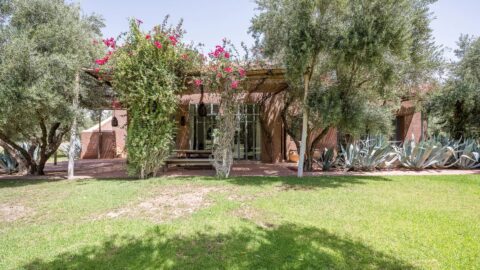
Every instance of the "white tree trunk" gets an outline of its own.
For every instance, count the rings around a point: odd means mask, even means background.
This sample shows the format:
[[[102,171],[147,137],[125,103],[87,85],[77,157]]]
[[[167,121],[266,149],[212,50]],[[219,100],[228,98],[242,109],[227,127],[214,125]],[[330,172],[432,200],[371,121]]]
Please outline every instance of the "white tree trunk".
[[[299,177],[303,177],[304,165],[305,160],[306,144],[308,128],[308,108],[307,104],[309,85],[309,77],[308,75],[304,75],[304,90],[303,111],[303,117],[302,130],[300,146],[299,160],[298,167],[297,176]]]
[[[75,150],[75,145],[77,133],[77,118],[79,102],[80,82],[80,74],[78,71],[75,78],[74,94],[73,101],[73,107],[74,115],[71,129],[70,144],[68,156],[68,179],[72,179],[74,178],[74,174]]]

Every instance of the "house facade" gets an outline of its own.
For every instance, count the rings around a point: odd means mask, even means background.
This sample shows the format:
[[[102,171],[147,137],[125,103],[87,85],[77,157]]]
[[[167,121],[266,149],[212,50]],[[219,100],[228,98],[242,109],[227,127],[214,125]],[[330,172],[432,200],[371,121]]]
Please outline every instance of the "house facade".
[[[276,163],[286,161],[297,161],[296,145],[288,135],[282,120],[283,96],[288,89],[288,85],[284,79],[284,69],[258,69],[247,71],[247,88],[241,95],[242,104],[240,104],[237,114],[239,119],[236,130],[234,141],[234,159],[242,160],[260,161],[266,163]],[[175,149],[184,150],[210,150],[213,145],[213,133],[219,108],[219,100],[216,95],[209,93],[198,93],[195,89],[179,97],[179,106],[174,120],[177,124]],[[126,111],[117,111],[116,118],[120,124],[114,128],[106,121],[102,124],[103,131],[101,137],[98,131],[98,125],[82,133],[82,158],[111,157],[112,152],[116,158],[126,156],[125,143],[127,116]],[[402,102],[402,106],[396,116],[396,127],[395,140],[400,141],[413,137],[419,139],[426,129],[426,123],[422,118],[421,112],[416,112],[413,102],[407,100]],[[320,150],[329,147],[336,147],[338,143],[338,132],[334,129],[330,129],[327,134],[315,147]],[[100,141],[104,149],[99,150],[97,145]]]

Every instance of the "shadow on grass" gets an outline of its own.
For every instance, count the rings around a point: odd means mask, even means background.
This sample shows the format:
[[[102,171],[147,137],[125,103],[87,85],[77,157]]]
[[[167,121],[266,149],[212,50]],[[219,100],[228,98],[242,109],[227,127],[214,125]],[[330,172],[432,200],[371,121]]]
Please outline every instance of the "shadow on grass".
[[[306,190],[320,188],[338,188],[350,185],[363,185],[372,182],[379,182],[377,181],[389,182],[393,180],[380,176],[322,176],[298,178],[296,177],[274,177],[233,177],[226,179],[220,179],[212,177],[177,177],[176,180],[191,181],[210,181],[213,183],[217,182],[220,183],[224,182],[236,185],[245,186],[259,186],[275,184],[281,184],[284,190]]]
[[[25,186],[32,185],[54,182],[58,182],[63,180],[61,179],[54,179],[56,180],[48,179],[42,179],[38,180],[30,179],[3,179],[5,180],[0,179],[0,188],[12,188]]]
[[[141,237],[113,237],[99,245],[85,248],[76,253],[62,253],[50,261],[35,260],[22,267],[28,269],[415,269],[412,265],[395,257],[374,250],[360,242],[339,237],[324,230],[312,227],[304,227],[293,224],[285,224],[276,228],[270,229],[244,227],[224,234],[212,234],[198,233],[192,236],[170,236],[158,227]]]
[[[362,185],[377,181],[393,181],[385,177],[377,176],[329,176],[307,177],[302,178],[292,177],[267,176],[263,177],[258,176],[254,177],[233,177],[226,179],[219,179],[214,177],[200,176],[195,177],[187,176],[182,177],[168,178],[152,178],[144,180],[133,178],[109,178],[87,179],[82,179],[74,180],[77,185],[85,185],[97,181],[108,181],[120,183],[141,183],[145,181],[165,180],[167,184],[169,180],[178,180],[192,183],[199,182],[209,182],[213,184],[218,184],[227,183],[242,186],[266,186],[276,184],[280,184],[282,190],[311,190],[319,188],[339,188],[351,185]],[[0,180],[0,188],[13,188],[53,182],[71,181],[72,180],[60,179],[51,180],[43,179],[34,180],[28,179],[11,179],[7,180]]]

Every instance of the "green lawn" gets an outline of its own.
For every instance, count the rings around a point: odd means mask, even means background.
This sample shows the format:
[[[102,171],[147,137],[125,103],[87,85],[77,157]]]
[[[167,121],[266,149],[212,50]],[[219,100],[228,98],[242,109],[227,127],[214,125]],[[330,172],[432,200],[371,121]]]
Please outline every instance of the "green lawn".
[[[294,178],[238,178],[222,181],[211,178],[155,179],[141,181],[125,180],[45,181],[0,181],[0,269],[480,269],[480,175],[474,176],[402,177],[322,177],[299,180]]]

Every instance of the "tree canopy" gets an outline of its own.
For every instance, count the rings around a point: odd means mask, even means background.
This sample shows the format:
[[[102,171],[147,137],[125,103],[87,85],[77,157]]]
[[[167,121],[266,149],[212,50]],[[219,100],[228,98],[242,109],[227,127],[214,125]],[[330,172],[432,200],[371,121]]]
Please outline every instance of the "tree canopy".
[[[301,148],[305,144],[308,163],[316,143],[324,136],[329,128],[336,128],[343,133],[356,137],[368,133],[389,133],[394,110],[399,106],[401,98],[420,84],[428,82],[437,66],[437,50],[432,41],[429,23],[431,19],[428,6],[433,1],[415,0],[359,0],[317,0],[257,0],[260,12],[252,21],[251,31],[257,41],[257,45],[264,55],[275,62],[280,62],[286,69],[291,90],[285,94],[286,100],[284,123],[289,134]],[[301,133],[298,119],[303,110],[304,121]],[[300,150],[300,159],[304,155]]]
[[[84,16],[77,5],[67,3],[62,0],[12,0],[1,2],[0,9],[0,142],[5,150],[12,152],[31,173],[43,174],[43,168],[47,160],[57,149],[70,128],[73,112],[71,108],[75,76],[97,56],[98,48],[92,41],[100,37],[100,29],[103,25],[102,20],[96,15]],[[83,86],[80,99],[90,101],[96,95],[84,74]]]
[[[199,60],[198,55],[191,47],[184,44],[181,40],[184,33],[180,22],[175,28],[167,24],[167,17],[164,22],[148,32],[141,31],[142,20],[132,19],[129,30],[126,34],[122,45],[117,46],[114,38],[109,38],[104,41],[109,50],[104,57],[96,60],[100,76],[111,74],[113,86],[118,93],[123,106],[127,109],[129,118],[126,147],[128,152],[128,158],[129,174],[145,178],[156,174],[169,156],[172,149],[176,126],[175,116],[178,101],[177,96],[186,86],[187,71],[191,71],[193,67]]]
[[[440,91],[435,93],[430,100],[429,107],[430,115],[434,117],[440,126],[441,130],[453,137],[457,139],[469,137],[480,138],[480,38],[476,38],[464,35],[460,37],[458,44],[458,48],[455,52],[458,60],[450,65],[448,76],[443,86]]]

